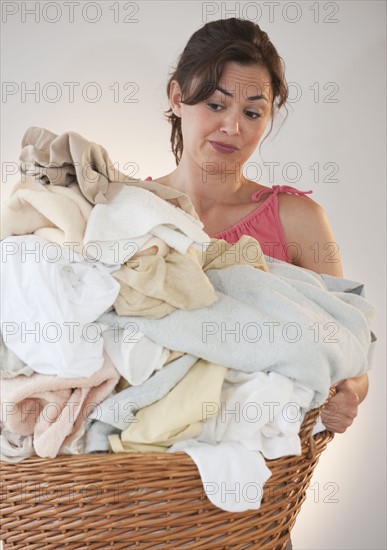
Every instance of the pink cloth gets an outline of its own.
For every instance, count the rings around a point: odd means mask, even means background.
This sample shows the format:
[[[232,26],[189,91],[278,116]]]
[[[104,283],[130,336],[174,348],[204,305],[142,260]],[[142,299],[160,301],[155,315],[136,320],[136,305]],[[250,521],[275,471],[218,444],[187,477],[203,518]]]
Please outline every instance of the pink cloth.
[[[312,191],[301,191],[293,187],[285,185],[275,185],[271,188],[263,189],[252,194],[251,198],[252,202],[258,202],[264,194],[270,195],[263,203],[233,226],[222,232],[210,236],[217,239],[222,239],[230,243],[236,243],[244,234],[253,237],[260,243],[263,253],[268,256],[291,263],[291,260],[288,253],[288,247],[279,218],[278,211],[278,197],[279,193],[287,193],[301,195],[312,193]],[[153,178],[149,177],[145,179],[150,180]]]
[[[1,420],[6,428],[13,433],[23,436],[33,435],[33,448],[38,456],[54,458],[63,444],[69,445],[82,424],[99,403],[111,394],[119,379],[119,374],[105,353],[103,366],[98,371],[88,378],[64,378],[34,373],[29,377],[19,376],[1,381],[1,408],[2,416]]]

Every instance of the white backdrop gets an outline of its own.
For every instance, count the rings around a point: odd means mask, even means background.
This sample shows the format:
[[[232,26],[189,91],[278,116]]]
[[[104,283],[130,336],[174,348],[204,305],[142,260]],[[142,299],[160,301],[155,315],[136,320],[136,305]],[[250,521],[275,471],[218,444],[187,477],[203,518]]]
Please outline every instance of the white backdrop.
[[[385,356],[385,139],[385,25],[386,5],[384,1],[288,2],[150,2],[56,1],[2,1],[2,147],[3,192],[18,177],[14,173],[24,132],[31,125],[44,127],[56,133],[72,130],[104,146],[121,170],[138,177],[163,175],[175,167],[169,145],[169,126],[162,116],[167,106],[165,91],[168,73],[191,34],[208,20],[237,16],[252,19],[267,31],[286,63],[291,99],[289,117],[277,135],[268,138],[249,163],[247,175],[267,185],[286,184],[314,191],[313,196],[327,211],[340,247],[346,277],[365,283],[368,298],[378,306],[374,326],[379,342],[370,379],[370,391],[353,426],[345,435],[337,435],[321,459],[293,533],[294,548],[298,550],[326,550],[385,549],[385,425],[386,411]]]

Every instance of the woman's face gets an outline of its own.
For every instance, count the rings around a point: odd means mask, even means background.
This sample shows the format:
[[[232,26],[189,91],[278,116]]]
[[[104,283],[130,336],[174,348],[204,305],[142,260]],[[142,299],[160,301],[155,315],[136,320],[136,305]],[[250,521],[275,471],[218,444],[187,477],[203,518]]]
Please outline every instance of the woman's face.
[[[242,66],[232,61],[226,64],[216,90],[208,99],[191,106],[180,103],[180,114],[182,123],[183,145],[183,158],[188,157],[197,164],[206,172],[214,173],[220,170],[240,172],[243,165],[253,153],[264,133],[271,114],[272,96],[269,73],[267,69],[258,65]]]

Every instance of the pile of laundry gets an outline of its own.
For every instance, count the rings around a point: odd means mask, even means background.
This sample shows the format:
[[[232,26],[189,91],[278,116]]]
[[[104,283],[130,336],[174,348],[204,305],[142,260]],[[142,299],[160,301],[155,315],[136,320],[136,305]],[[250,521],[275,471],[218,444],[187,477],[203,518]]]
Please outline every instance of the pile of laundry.
[[[214,504],[228,511],[259,509],[263,485],[271,474],[264,460],[300,453],[299,427],[306,412],[324,402],[332,385],[343,379],[357,376],[368,370],[373,349],[370,325],[374,308],[362,296],[362,284],[316,273],[264,257],[258,242],[247,235],[234,244],[208,238],[187,195],[156,182],[130,178],[116,169],[104,148],[71,131],[58,136],[42,128],[31,127],[22,138],[21,178],[2,205],[1,251],[2,286],[1,395],[1,460],[17,462],[33,455],[53,458],[59,454],[186,451],[197,464],[207,495]]]

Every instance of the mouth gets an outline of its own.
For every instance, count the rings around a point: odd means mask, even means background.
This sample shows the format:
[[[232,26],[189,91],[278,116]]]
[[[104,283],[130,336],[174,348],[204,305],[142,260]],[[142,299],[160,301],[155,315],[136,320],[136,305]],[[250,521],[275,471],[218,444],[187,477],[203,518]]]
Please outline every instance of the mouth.
[[[226,154],[231,154],[237,150],[239,149],[237,147],[233,145],[215,141],[210,141],[211,146],[218,152]]]

